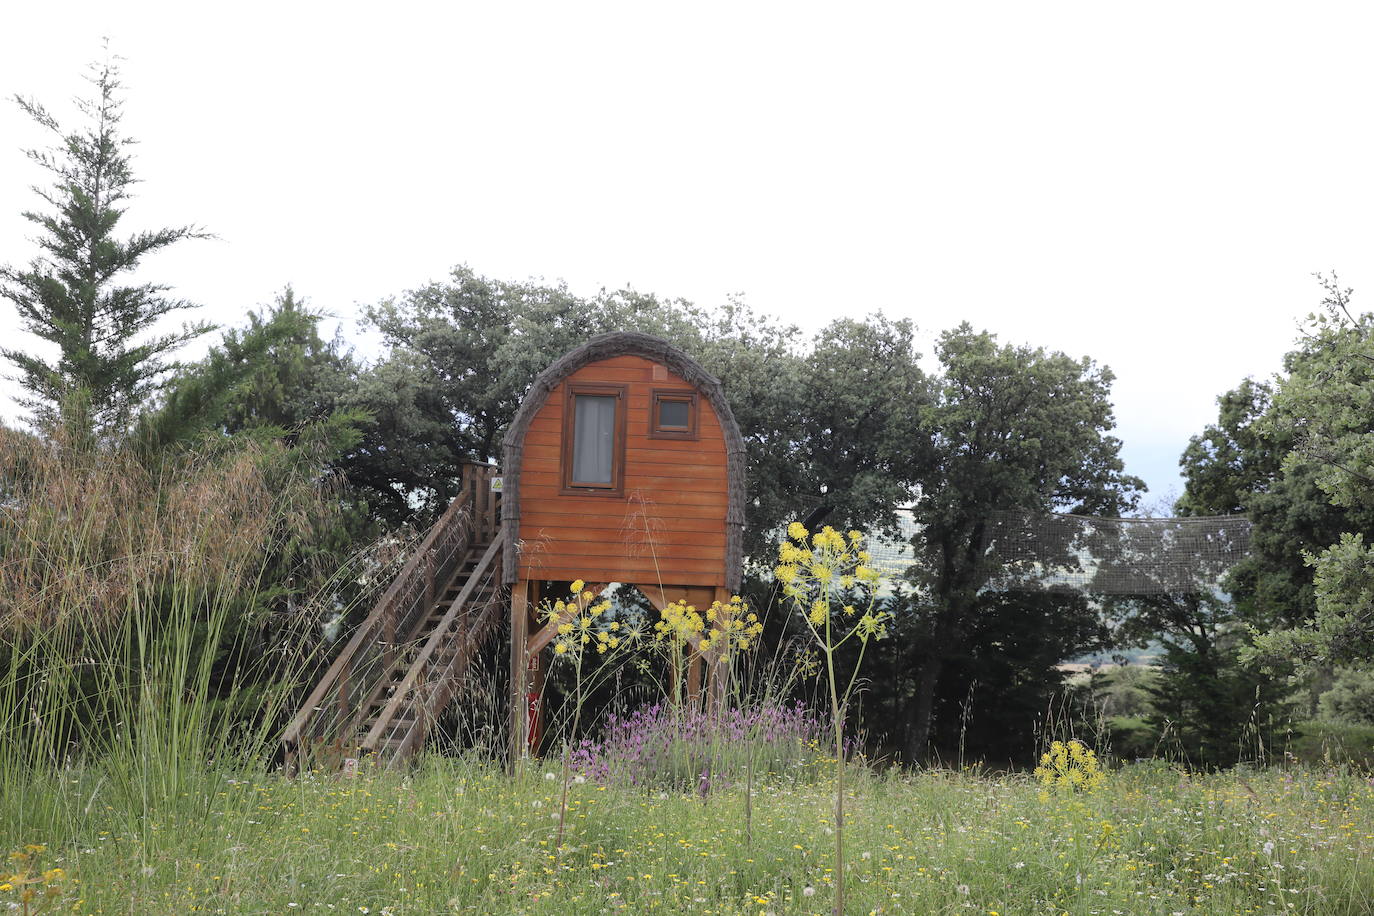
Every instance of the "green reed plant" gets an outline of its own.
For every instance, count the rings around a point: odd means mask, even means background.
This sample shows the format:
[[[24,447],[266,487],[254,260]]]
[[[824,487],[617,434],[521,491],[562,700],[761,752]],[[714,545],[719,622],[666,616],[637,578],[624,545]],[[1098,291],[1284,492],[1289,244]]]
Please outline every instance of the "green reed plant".
[[[292,542],[311,539],[335,509],[297,453],[272,443],[240,444],[207,452],[182,452],[149,464],[131,450],[72,444],[58,431],[46,439],[0,429],[0,734],[0,787],[6,800],[0,818],[17,832],[62,833],[86,814],[68,788],[70,772],[99,772],[99,783],[133,825],[182,797],[200,797],[206,772],[264,765],[275,745],[275,736],[301,664],[318,644],[319,605],[330,581],[320,578],[319,596],[297,602],[294,614],[277,613],[264,596],[283,569],[305,580],[312,572],[293,562]]]
[[[871,565],[860,531],[850,531],[847,537],[828,525],[812,535],[800,522],[792,522],[787,529],[788,538],[781,544],[775,575],[817,644],[823,657],[830,702],[835,758],[834,834],[835,838],[835,889],[833,911],[838,916],[845,912],[844,808],[844,778],[845,764],[844,723],[862,665],[863,655],[870,640],[886,638],[888,613],[874,610],[880,574]],[[852,639],[859,639],[860,649],[850,677],[843,686],[837,681],[835,653]]]

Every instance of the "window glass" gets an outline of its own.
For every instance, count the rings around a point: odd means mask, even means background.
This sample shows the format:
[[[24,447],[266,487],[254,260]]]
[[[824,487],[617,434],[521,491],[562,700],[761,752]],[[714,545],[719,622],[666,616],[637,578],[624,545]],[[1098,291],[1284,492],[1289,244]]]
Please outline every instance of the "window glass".
[[[690,425],[689,415],[690,403],[686,401],[665,399],[659,402],[659,426],[664,428],[687,429]]]
[[[613,484],[613,456],[616,398],[611,396],[575,395],[573,463],[572,480],[575,484]]]

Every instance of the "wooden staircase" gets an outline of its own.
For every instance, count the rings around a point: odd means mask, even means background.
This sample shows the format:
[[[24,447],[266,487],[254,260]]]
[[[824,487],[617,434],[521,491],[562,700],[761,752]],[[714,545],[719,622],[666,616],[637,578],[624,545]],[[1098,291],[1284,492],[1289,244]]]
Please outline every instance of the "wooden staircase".
[[[503,552],[497,502],[489,487],[495,469],[485,465],[467,465],[463,490],[439,519],[301,707],[282,735],[288,772],[336,767],[369,755],[385,765],[395,765],[421,750],[431,727],[459,693],[466,671],[486,638],[496,630],[508,601],[500,577]]]

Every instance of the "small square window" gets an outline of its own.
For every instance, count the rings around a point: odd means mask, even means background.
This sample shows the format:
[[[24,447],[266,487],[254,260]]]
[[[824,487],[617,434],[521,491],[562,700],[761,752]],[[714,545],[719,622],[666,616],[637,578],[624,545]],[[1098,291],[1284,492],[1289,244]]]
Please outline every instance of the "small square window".
[[[654,390],[652,401],[652,411],[650,421],[650,438],[662,438],[697,439],[697,395],[694,391],[672,390]]]
[[[690,427],[690,402],[682,400],[672,400],[664,399],[659,402],[659,428],[664,429],[678,429],[685,430]]]

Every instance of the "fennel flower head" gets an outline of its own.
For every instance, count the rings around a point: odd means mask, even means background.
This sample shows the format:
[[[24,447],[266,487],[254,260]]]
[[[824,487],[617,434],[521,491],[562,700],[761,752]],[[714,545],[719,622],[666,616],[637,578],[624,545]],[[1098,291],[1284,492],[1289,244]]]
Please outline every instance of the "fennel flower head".
[[[1100,787],[1105,782],[1105,776],[1095,752],[1076,738],[1066,742],[1057,740],[1053,741],[1048,751],[1041,755],[1040,762],[1033,774],[1044,788],[1072,792],[1090,792]]]
[[[586,589],[582,579],[573,583],[568,597],[545,605],[541,610],[542,619],[556,626],[556,636],[552,646],[555,659],[579,660],[584,652],[590,650],[602,655],[627,648],[640,635],[632,628],[626,627],[610,617],[611,601],[604,599],[598,600],[593,592]]]
[[[890,613],[874,611],[874,600],[881,573],[872,565],[872,557],[865,548],[863,535],[856,530],[843,534],[829,525],[812,534],[802,523],[793,521],[787,528],[787,538],[779,547],[778,563],[773,572],[785,595],[793,602],[814,632],[827,631],[832,623],[842,623],[845,630],[863,640],[886,638]]]
[[[747,650],[754,645],[763,628],[758,617],[741,597],[736,595],[726,602],[716,601],[703,614],[684,599],[669,604],[662,610],[660,619],[654,626],[654,639],[661,644],[683,646],[691,645],[699,652],[727,656],[737,650]]]

